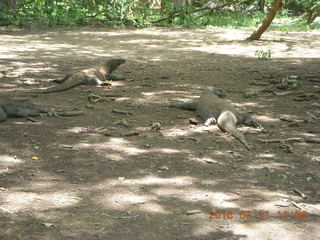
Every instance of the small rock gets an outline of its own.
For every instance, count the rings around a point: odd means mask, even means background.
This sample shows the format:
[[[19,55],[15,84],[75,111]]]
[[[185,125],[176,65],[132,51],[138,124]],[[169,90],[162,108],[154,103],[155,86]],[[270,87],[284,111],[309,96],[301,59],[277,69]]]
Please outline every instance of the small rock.
[[[31,117],[27,117],[25,118],[32,122],[37,122],[37,120]]]
[[[160,170],[164,171],[168,171],[169,169],[169,167],[168,167],[164,165],[164,166],[159,167]]]
[[[206,159],[202,159],[207,163],[212,164],[214,164],[218,163],[218,161],[208,158],[204,158]]]
[[[102,135],[107,136],[111,136],[113,135],[109,132],[106,131],[102,133],[104,134]]]
[[[142,84],[141,85],[141,86],[146,87],[153,87],[153,85],[149,83],[144,83]]]
[[[108,129],[110,130],[114,130],[112,131],[117,130],[119,129],[117,127],[109,126]]]
[[[161,123],[159,122],[151,122],[151,128],[152,130],[159,131],[161,128]]]
[[[188,120],[190,124],[195,125],[196,125],[200,122],[195,118],[189,118]]]
[[[90,109],[94,109],[94,106],[90,105],[92,104],[87,104],[85,107],[85,108]]]
[[[24,85],[29,86],[36,86],[41,84],[39,82],[35,82],[31,80],[27,80],[23,82]]]
[[[130,126],[128,122],[124,120],[120,120],[115,122],[114,121],[114,125],[121,125],[126,127],[129,128]]]
[[[112,109],[113,114],[114,113],[117,113],[127,115],[132,115],[132,113],[127,111],[116,109]]]
[[[135,131],[131,131],[125,134],[122,135],[124,136],[135,136],[139,135],[139,132]]]
[[[257,92],[245,92],[244,95],[244,97],[248,98],[258,96],[259,93]]]
[[[185,213],[188,215],[193,215],[194,214],[201,213],[201,210],[189,210]]]

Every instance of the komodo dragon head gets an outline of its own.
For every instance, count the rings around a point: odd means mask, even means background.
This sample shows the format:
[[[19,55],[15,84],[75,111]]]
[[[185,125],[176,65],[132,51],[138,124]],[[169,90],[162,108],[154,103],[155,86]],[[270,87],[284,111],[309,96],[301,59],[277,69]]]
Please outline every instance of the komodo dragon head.
[[[221,98],[223,98],[227,95],[225,91],[221,89],[215,87],[210,86],[206,88],[206,89],[210,91],[216,95]]]
[[[116,59],[111,59],[105,62],[104,66],[107,71],[108,71],[107,74],[110,74],[115,70],[121,65],[125,63],[126,61],[125,59],[119,58],[114,58]]]

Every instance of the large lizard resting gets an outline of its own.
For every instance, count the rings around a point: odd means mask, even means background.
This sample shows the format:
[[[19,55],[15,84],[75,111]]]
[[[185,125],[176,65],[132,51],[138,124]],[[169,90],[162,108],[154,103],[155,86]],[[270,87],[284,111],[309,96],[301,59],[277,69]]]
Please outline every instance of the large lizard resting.
[[[63,110],[57,111],[55,109],[51,108],[45,108],[29,104],[26,104],[22,102],[14,100],[10,100],[6,98],[2,97],[0,97],[0,122],[6,121],[5,120],[9,117],[34,117],[39,116],[42,114],[46,114],[49,116],[53,116],[63,118],[61,117],[68,116],[77,116],[84,115],[84,111],[78,111],[74,110],[70,111]]]
[[[38,116],[42,113],[47,113],[52,112],[53,114],[53,110],[49,109],[44,109],[38,108],[34,106],[29,106],[23,103],[17,101],[9,100],[2,98],[0,98],[0,122],[6,121],[5,120],[9,117],[33,117]]]
[[[120,58],[116,59],[111,59],[106,61],[104,65],[68,74],[64,78],[60,80],[54,81],[61,84],[48,89],[35,91],[31,93],[41,94],[42,93],[50,93],[63,91],[80,85],[101,85],[105,81],[110,78],[110,74],[114,71],[121,65],[127,61]]]
[[[219,97],[215,91],[214,87],[207,87],[202,94],[197,102],[175,103],[170,105],[170,107],[173,107],[186,110],[196,111],[197,115],[203,120],[206,126],[214,124],[217,124],[220,129],[225,132],[228,132],[241,142],[249,150],[249,146],[244,136],[236,127],[237,124],[242,124],[258,128],[262,127],[246,113],[240,113],[228,102]]]

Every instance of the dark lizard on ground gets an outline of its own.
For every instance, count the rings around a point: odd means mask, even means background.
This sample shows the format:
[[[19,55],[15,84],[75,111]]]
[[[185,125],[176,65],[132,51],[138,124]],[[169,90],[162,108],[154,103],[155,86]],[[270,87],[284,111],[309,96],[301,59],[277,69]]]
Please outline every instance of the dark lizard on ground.
[[[101,85],[107,80],[114,77],[111,73],[117,69],[118,67],[126,62],[126,60],[119,58],[111,59],[106,61],[104,65],[95,67],[88,69],[72,73],[67,74],[63,79],[54,81],[61,84],[48,89],[35,91],[31,93],[41,94],[57,92],[63,91],[81,85]]]
[[[233,105],[218,96],[216,90],[212,87],[207,87],[202,94],[197,102],[174,103],[169,106],[172,107],[187,110],[196,111],[197,115],[203,120],[206,126],[214,124],[217,124],[220,129],[225,132],[228,132],[241,142],[249,150],[249,146],[244,136],[236,127],[237,124],[242,124],[258,128],[262,128],[256,121],[252,119],[250,115],[246,113],[239,113],[233,106]]]
[[[11,100],[4,98],[0,98],[0,122],[6,121],[5,120],[9,117],[33,117],[38,116],[42,113],[46,113],[53,112],[53,110],[49,109],[42,109],[38,107],[25,104],[18,101]]]

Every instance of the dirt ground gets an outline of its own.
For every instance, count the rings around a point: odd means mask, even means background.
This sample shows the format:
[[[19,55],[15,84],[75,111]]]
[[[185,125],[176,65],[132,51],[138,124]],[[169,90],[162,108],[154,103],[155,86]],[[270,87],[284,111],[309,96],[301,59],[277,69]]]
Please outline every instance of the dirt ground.
[[[11,118],[0,124],[0,239],[46,240],[169,239],[181,240],[248,239],[320,239],[320,144],[305,142],[311,138],[320,138],[320,59],[320,32],[267,32],[261,41],[251,42],[242,41],[252,32],[243,30],[207,29],[196,30],[174,29],[113,30],[84,28],[75,30],[55,30],[43,32],[11,31],[0,31],[0,90],[2,96],[56,109],[81,110],[85,115],[60,118],[47,116],[35,117],[36,122],[21,118]],[[197,125],[189,124],[189,118],[196,118],[195,113],[167,107],[172,102],[196,100],[205,86],[215,86],[228,92],[226,99],[235,104],[238,110],[248,112],[263,126],[264,130],[239,126],[240,131],[244,133],[252,149],[248,151],[233,137],[220,131],[216,126],[204,127],[200,119]],[[126,80],[112,82],[112,87],[81,86],[59,93],[25,96],[25,92],[54,85],[52,80],[62,78],[64,74],[96,65],[111,57],[122,57],[128,61],[114,73],[126,76]],[[271,51],[271,60],[260,60],[255,51]],[[95,103],[88,101],[91,93],[106,97]],[[289,141],[262,142],[277,139]]]

